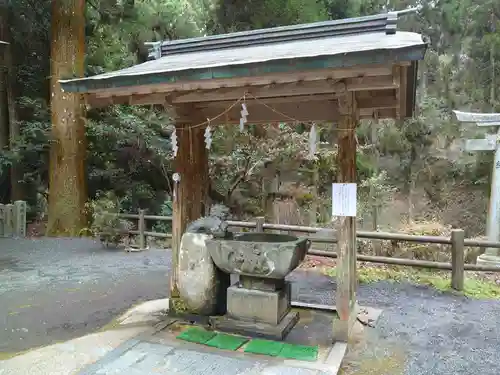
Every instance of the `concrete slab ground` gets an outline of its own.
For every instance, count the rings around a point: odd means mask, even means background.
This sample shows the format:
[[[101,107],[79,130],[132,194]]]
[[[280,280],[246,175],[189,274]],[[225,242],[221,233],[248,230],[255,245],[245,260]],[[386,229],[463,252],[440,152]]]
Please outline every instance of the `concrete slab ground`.
[[[127,341],[95,363],[78,373],[78,375],[106,375],[117,374],[140,375],[152,374],[187,375],[219,375],[223,374],[232,375],[329,375],[337,374],[346,350],[346,344],[337,344],[332,346],[321,355],[321,359],[315,362],[282,359],[274,357],[253,355],[239,351],[227,351],[196,344],[189,343],[175,338],[185,325],[173,321],[171,325],[160,331],[148,336],[142,335],[142,339],[133,339]]]
[[[188,325],[167,316],[168,298],[146,302],[134,307],[115,320],[114,329],[89,335],[63,343],[52,345],[32,351],[4,361],[0,361],[0,375],[21,375],[25,374],[50,375],[64,375],[68,374],[89,375],[116,374],[139,375],[144,374],[199,375],[251,375],[255,374],[272,375],[330,375],[337,374],[348,346],[340,342],[332,346],[331,330],[324,327],[330,327],[335,316],[331,311],[296,309],[301,315],[301,321],[284,340],[289,343],[319,346],[318,360],[314,362],[280,359],[274,357],[254,355],[240,351],[227,351],[189,343],[175,338]]]
[[[141,327],[124,328],[92,334],[63,343],[52,345],[32,351],[4,361],[0,361],[0,375],[67,375],[74,374],[103,357],[114,349],[130,339],[146,331],[150,327],[145,326]]]

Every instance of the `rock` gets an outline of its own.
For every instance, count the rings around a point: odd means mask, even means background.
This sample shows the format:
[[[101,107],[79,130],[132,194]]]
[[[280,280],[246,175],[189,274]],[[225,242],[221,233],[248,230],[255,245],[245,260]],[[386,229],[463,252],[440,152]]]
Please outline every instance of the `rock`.
[[[202,315],[211,315],[215,313],[217,306],[217,287],[216,268],[208,251],[205,245],[205,240],[213,236],[203,233],[192,233],[186,232],[182,237],[179,252],[179,290],[180,296],[189,309],[189,312]]]

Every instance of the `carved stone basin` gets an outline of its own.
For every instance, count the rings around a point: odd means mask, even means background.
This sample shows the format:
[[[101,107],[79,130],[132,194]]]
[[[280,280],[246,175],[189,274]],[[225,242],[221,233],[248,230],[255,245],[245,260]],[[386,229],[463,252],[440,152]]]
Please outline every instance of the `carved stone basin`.
[[[227,273],[263,278],[278,279],[283,279],[303,261],[311,243],[307,238],[302,238],[288,235],[269,233],[245,233],[236,235],[232,238],[228,239],[219,239],[215,238],[206,240],[206,246],[216,266],[223,271]]]

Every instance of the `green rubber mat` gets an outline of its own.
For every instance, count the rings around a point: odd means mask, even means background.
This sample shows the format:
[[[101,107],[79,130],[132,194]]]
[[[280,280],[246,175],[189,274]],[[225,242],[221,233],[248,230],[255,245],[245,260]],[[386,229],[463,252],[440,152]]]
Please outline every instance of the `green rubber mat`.
[[[175,338],[194,343],[204,344],[214,337],[217,334],[214,332],[207,331],[201,328],[195,327],[191,327],[180,334]]]
[[[230,350],[235,351],[248,341],[248,339],[244,337],[218,333],[217,335],[205,343],[205,345],[225,350]]]
[[[278,356],[283,358],[300,360],[305,361],[316,361],[318,356],[318,346],[309,346],[289,344],[284,344],[284,345]]]
[[[285,343],[266,340],[258,339],[254,339],[249,342],[246,346],[244,351],[248,353],[257,354],[261,354],[271,356],[277,356],[281,351]]]

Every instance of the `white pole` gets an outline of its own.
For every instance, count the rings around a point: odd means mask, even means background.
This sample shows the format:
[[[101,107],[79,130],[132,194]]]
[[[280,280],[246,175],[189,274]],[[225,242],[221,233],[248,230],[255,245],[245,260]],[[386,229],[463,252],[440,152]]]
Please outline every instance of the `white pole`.
[[[498,141],[500,137],[500,129],[498,127],[494,161],[492,169],[491,184],[490,198],[487,222],[487,236],[490,241],[499,242],[500,240],[500,167],[500,145]],[[488,248],[485,252],[484,256],[492,256],[496,257],[499,256],[499,249],[493,248]]]

